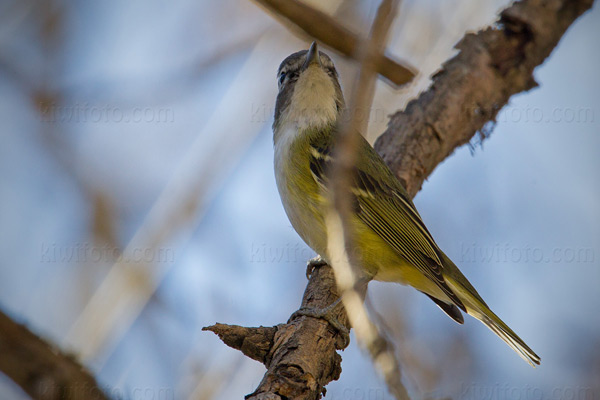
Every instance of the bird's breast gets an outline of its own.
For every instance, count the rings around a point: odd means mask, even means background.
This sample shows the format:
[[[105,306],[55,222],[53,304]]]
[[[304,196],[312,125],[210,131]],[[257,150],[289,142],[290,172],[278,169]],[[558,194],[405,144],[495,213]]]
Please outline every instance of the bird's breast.
[[[275,147],[275,176],[278,190],[286,213],[294,229],[311,248],[319,254],[324,254],[326,246],[324,216],[326,201],[311,173],[309,165],[309,153],[301,150],[305,143],[300,135],[288,135],[281,136],[279,140],[285,140],[287,136],[293,136],[297,138],[287,143],[277,143]]]

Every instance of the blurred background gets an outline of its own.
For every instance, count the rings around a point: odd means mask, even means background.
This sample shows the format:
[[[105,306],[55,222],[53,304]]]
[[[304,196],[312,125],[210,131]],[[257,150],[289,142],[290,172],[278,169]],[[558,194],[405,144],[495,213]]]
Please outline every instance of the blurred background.
[[[253,326],[283,323],[298,306],[306,284],[305,263],[313,254],[296,235],[283,212],[273,177],[271,128],[278,65],[288,54],[308,47],[309,39],[296,36],[253,3],[245,0],[202,1],[122,1],[0,0],[0,182],[0,309],[83,361],[111,397],[129,399],[234,399],[254,391],[265,369],[200,329],[216,322]],[[514,97],[499,116],[490,139],[462,147],[436,169],[414,201],[433,235],[496,312],[542,357],[542,366],[534,370],[475,319],[468,319],[463,327],[455,324],[424,296],[401,285],[371,283],[368,300],[382,317],[397,346],[405,383],[414,398],[491,399],[600,399],[600,180],[600,82],[598,78],[600,13],[597,7],[577,20],[535,76],[541,87]],[[448,0],[404,0],[394,26],[388,51],[420,70],[414,83],[397,91],[379,81],[367,136],[372,143],[385,128],[388,116],[428,86],[429,76],[454,54],[453,45],[466,33],[491,24],[508,1]],[[343,376],[326,387],[328,399],[392,399],[354,339],[343,355]],[[337,0],[315,5],[357,32],[367,32],[378,1]],[[0,372],[0,399],[27,399],[26,395]],[[329,51],[336,63],[348,94],[355,65]]]

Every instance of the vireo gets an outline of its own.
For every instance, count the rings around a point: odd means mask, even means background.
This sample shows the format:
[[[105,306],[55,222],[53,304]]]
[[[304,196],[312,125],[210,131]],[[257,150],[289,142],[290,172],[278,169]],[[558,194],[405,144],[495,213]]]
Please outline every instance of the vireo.
[[[461,310],[478,319],[503,340],[525,360],[533,366],[540,363],[540,359],[499,317],[494,314],[467,279],[436,244],[403,186],[368,142],[362,136],[353,173],[353,186],[350,191],[354,207],[350,220],[357,262],[366,276],[373,279],[410,285],[426,295],[457,323],[464,323]],[[327,262],[329,261],[325,220],[330,204],[328,177],[339,120],[345,104],[336,69],[330,57],[318,50],[317,44],[313,43],[308,51],[299,51],[285,58],[279,67],[277,76],[279,89],[276,104],[273,128],[275,173],[277,185],[286,213],[295,229],[305,242]]]

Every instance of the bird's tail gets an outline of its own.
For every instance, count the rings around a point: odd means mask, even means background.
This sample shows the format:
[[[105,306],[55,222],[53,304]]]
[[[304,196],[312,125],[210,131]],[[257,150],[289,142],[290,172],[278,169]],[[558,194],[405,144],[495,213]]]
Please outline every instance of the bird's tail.
[[[464,303],[468,314],[479,320],[504,341],[520,356],[532,366],[540,365],[540,357],[511,329],[495,314],[489,308],[473,288],[474,293],[463,285],[451,279],[446,279],[449,285]]]
[[[529,347],[509,327],[489,309],[487,309],[488,313],[480,316],[474,315],[474,316],[486,325],[491,330],[502,339],[526,361],[532,366],[540,365],[540,357]]]

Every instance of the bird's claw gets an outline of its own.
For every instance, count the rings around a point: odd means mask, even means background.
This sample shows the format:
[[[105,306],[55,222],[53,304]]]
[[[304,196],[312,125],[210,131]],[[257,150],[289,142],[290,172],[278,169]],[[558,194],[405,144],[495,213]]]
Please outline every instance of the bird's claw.
[[[307,279],[310,279],[310,277],[314,269],[327,265],[327,262],[320,256],[316,256],[308,261],[306,271],[306,275]]]

